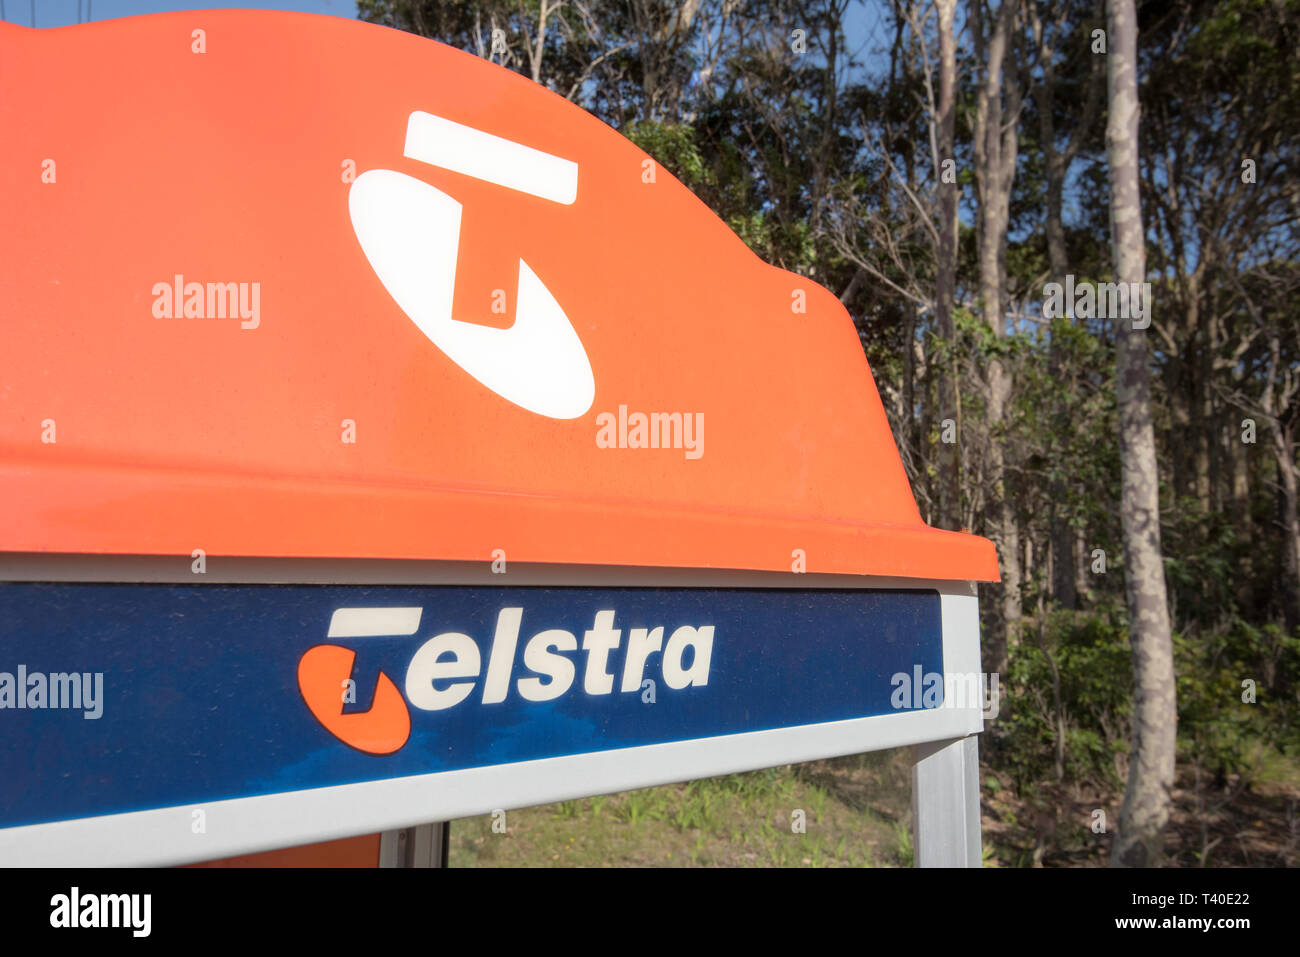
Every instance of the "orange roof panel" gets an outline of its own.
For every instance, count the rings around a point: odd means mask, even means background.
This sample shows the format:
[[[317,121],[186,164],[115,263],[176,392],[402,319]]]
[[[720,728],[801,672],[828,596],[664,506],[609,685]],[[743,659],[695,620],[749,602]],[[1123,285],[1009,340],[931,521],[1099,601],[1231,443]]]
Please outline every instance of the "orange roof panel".
[[[805,552],[808,571],[980,580],[998,577],[992,544],[974,536],[931,530],[921,521],[851,319],[830,291],[762,262],[686,188],[628,140],[563,98],[505,69],[427,39],[344,19],[272,12],[203,10],[36,31],[0,23],[0,204],[0,299],[5,347],[0,363],[0,550],[270,556],[487,560],[497,547],[514,560],[790,570],[794,549]]]

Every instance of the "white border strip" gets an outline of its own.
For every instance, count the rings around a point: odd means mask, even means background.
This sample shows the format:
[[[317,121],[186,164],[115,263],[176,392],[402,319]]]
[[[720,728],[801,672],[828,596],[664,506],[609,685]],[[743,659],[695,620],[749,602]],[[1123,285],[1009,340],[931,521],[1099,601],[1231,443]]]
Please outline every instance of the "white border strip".
[[[387,830],[594,795],[968,735],[979,729],[979,712],[939,709],[755,732],[261,796],[11,828],[0,830],[0,864],[31,866],[160,866],[207,860]],[[193,833],[197,810],[203,811],[205,833]]]

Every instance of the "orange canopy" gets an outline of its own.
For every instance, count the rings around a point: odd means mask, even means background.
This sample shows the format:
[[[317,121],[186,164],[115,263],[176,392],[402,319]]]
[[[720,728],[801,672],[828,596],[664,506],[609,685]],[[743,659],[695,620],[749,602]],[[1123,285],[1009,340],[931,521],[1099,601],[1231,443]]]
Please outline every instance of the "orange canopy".
[[[435,42],[346,19],[270,12],[207,11],[146,16],[43,31],[0,24],[0,322],[0,551],[155,554],[488,560],[498,548],[512,561],[791,570],[801,553],[807,571],[943,579],[996,580],[996,554],[988,541],[923,525],[851,319],[834,295],[804,278],[764,264],[695,196],[633,144],[565,99],[505,69]]]

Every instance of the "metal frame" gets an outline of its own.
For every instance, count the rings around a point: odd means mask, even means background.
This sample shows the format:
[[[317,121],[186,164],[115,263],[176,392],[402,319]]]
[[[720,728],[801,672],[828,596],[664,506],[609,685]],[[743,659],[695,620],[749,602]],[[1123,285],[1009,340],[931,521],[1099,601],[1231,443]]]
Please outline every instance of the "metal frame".
[[[917,867],[982,867],[978,739],[974,735],[949,741],[931,742],[915,746],[912,776],[912,798],[914,845],[914,861]]]
[[[447,868],[450,837],[450,822],[445,821],[381,833],[379,868]]]
[[[381,831],[381,866],[430,866],[435,859],[445,863],[445,826],[427,823],[612,792],[895,747],[916,746],[913,793],[916,863],[921,866],[980,866],[981,858],[977,738],[983,726],[982,705],[945,700],[940,707],[928,710],[761,731],[206,803],[207,834],[191,833],[191,805],[0,829],[0,860],[48,866],[163,865],[211,859]],[[973,583],[841,575],[789,574],[716,569],[676,569],[605,566],[509,565],[507,575],[492,574],[489,562],[448,562],[208,558],[205,576],[192,575],[189,556],[101,556],[0,554],[0,581],[84,581],[253,583],[554,585],[703,587],[902,588],[937,590],[941,597],[945,674],[980,674],[978,603]]]

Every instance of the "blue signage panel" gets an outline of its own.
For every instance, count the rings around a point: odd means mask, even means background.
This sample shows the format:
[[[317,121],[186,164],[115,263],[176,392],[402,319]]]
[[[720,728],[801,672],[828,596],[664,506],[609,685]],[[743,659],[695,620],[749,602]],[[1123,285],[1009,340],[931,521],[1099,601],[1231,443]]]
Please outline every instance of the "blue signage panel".
[[[127,812],[895,713],[920,704],[911,696],[892,696],[894,676],[942,672],[940,597],[936,591],[651,588],[0,583],[0,827]]]

